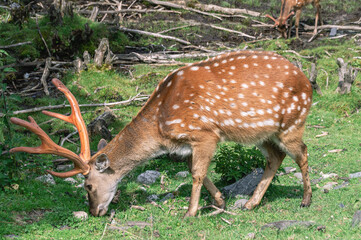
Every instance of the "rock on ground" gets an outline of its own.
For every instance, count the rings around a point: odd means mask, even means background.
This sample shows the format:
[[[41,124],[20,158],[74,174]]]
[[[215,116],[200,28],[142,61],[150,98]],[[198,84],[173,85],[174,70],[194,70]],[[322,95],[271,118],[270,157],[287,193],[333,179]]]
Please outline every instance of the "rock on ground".
[[[146,184],[149,185],[155,183],[155,182],[159,177],[161,175],[160,172],[153,170],[147,170],[147,171],[141,174],[137,177],[137,182],[142,184]]]
[[[50,184],[54,185],[56,184],[54,179],[52,175],[48,174],[46,175],[40,176],[34,179],[41,182]]]
[[[234,183],[223,188],[223,191],[226,196],[229,196],[234,197],[238,195],[250,195],[252,194],[259,183],[261,179],[264,172],[263,168],[258,168],[254,170],[254,171],[243,178]]]
[[[236,209],[243,208],[243,206],[247,203],[248,199],[240,199],[236,201],[234,205],[234,206],[231,207],[231,209]]]
[[[175,176],[179,178],[186,178],[189,174],[189,172],[187,171],[180,171],[182,172],[178,172]]]
[[[311,221],[306,221],[288,220],[283,220],[285,221],[280,221],[269,223],[263,226],[262,226],[261,230],[263,230],[267,228],[275,228],[279,230],[283,230],[289,227],[297,225],[298,226],[302,226],[309,227],[315,225],[315,222]]]
[[[73,178],[70,177],[66,178],[65,177],[64,181],[68,182],[75,185],[75,184],[79,183]]]
[[[88,216],[88,214],[86,212],[82,211],[75,211],[74,213],[73,211],[73,215],[76,219],[77,218],[81,220],[87,220]]]
[[[358,173],[349,174],[349,178],[361,178],[361,172],[356,172]]]

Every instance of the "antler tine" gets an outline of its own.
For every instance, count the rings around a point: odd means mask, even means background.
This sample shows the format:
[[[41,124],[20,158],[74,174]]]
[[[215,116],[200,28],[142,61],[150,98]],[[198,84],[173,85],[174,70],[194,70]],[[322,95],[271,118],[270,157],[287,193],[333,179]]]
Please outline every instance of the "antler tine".
[[[290,14],[289,12],[289,16],[288,14],[287,17],[283,20],[282,24],[285,25],[287,20],[288,20],[289,17],[294,15],[294,14],[293,10]]]
[[[273,17],[268,14],[266,14],[265,17],[267,17],[274,21],[275,23],[273,27],[275,27],[279,25],[279,21],[277,20]]]
[[[71,123],[76,126],[80,137],[81,147],[81,152],[79,155],[82,160],[86,163],[90,160],[91,153],[90,152],[89,138],[88,135],[87,128],[83,120],[78,103],[74,96],[62,82],[55,78],[52,81],[59,91],[63,92],[70,104],[72,111],[71,115],[67,116],[57,113],[46,111],[41,111],[46,115],[60,119],[65,121]]]
[[[69,159],[74,162],[74,169],[68,172],[60,173],[49,171],[48,172],[55,176],[62,177],[67,177],[72,176],[78,173],[88,174],[90,168],[87,163],[86,163],[76,154],[69,150],[58,145],[54,143],[50,137],[41,129],[33,118],[29,116],[29,122],[14,117],[9,120],[14,124],[25,127],[26,128],[37,135],[40,139],[42,143],[39,147],[17,147],[10,150],[11,153],[18,152],[26,152],[36,154],[53,154],[65,157]]]

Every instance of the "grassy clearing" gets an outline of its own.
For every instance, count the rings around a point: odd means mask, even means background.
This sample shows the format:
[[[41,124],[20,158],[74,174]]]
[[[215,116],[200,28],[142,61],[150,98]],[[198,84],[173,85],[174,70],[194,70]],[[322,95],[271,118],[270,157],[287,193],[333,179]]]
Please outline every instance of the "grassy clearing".
[[[153,224],[144,228],[134,227],[121,231],[109,229],[109,216],[97,218],[91,217],[86,221],[77,220],[72,215],[72,211],[88,211],[86,204],[85,190],[73,186],[60,179],[56,179],[56,185],[47,185],[34,181],[35,177],[43,174],[45,169],[52,169],[52,156],[38,156],[21,153],[11,156],[11,161],[15,161],[21,172],[14,181],[18,185],[10,185],[0,192],[0,236],[15,235],[22,239],[156,239],[245,239],[248,233],[254,233],[257,239],[361,239],[360,228],[350,228],[353,213],[361,208],[360,203],[361,179],[352,179],[347,187],[325,193],[320,188],[332,180],[341,185],[348,174],[361,171],[360,147],[361,141],[361,116],[358,110],[361,106],[360,93],[361,78],[359,74],[350,94],[342,96],[335,94],[338,78],[336,59],[342,57],[355,67],[361,67],[361,61],[353,58],[360,55],[361,47],[351,40],[318,40],[298,52],[302,55],[317,57],[317,67],[319,71],[318,83],[323,90],[324,96],[313,95],[314,105],[308,118],[304,139],[308,147],[311,179],[318,179],[321,173],[337,173],[339,178],[329,179],[313,185],[313,202],[310,208],[299,208],[303,193],[302,184],[292,174],[280,176],[269,188],[260,206],[253,210],[246,212],[235,210],[237,216],[223,214],[207,218],[208,209],[201,210],[198,218],[182,219],[189,199],[192,179],[189,175],[185,180],[174,177],[177,172],[187,170],[185,163],[175,163],[166,158],[156,159],[136,169],[125,178],[119,186],[121,194],[118,202],[110,204],[110,209],[116,209],[115,220],[118,226],[123,226],[129,221],[143,221]],[[139,65],[128,69],[132,74],[110,70],[105,67],[101,69],[92,68],[79,74],[68,74],[63,80],[77,98],[80,104],[92,102],[97,103],[124,100],[139,93],[150,94],[160,80],[176,67],[158,67],[146,65]],[[292,61],[300,60],[306,70],[314,60],[305,59],[284,51],[296,46],[294,39],[288,40],[277,39],[258,43],[248,44],[248,49],[259,49],[276,51]],[[0,45],[3,45],[30,40],[36,31],[35,23],[30,21],[29,26],[23,29],[4,24],[0,24]],[[52,97],[34,98],[7,98],[10,111],[38,106],[62,104],[65,98],[60,94],[52,94]],[[11,144],[31,146],[39,144],[39,140],[32,134],[18,127],[12,127],[12,142],[7,142],[8,133],[6,126],[0,125],[0,142],[6,142],[6,148],[12,148]],[[136,104],[114,110],[118,117],[115,123],[110,126],[113,135],[117,134],[136,114],[141,106]],[[264,224],[280,220],[294,220],[313,221],[317,224],[311,228],[292,227],[280,232],[270,229],[260,230]],[[135,180],[138,174],[148,169],[160,171],[165,177],[164,190],[159,181],[144,190]],[[150,44],[150,40],[140,37],[122,39],[124,35],[115,35],[111,47],[114,52],[122,50],[126,44],[138,46]],[[160,204],[161,209],[148,203],[145,199],[152,194],[157,194],[162,197],[173,191],[183,182],[187,183],[176,194],[175,198]],[[331,0],[325,0],[325,6],[330,6],[327,10],[334,14],[340,11],[351,12],[357,1],[342,2]],[[22,57],[36,57],[44,50],[40,39],[34,39],[36,44],[19,49],[18,55]],[[60,129],[66,129],[70,132],[74,131],[70,125],[57,120],[41,125],[45,132],[53,133]],[[86,124],[97,116],[101,108],[82,108]],[[224,186],[220,175],[214,172],[215,166],[213,162],[208,173],[218,187]],[[200,32],[208,30],[198,27],[193,27],[175,31],[180,36],[195,31]],[[214,1],[212,3],[227,7],[239,7],[239,1]],[[210,205],[211,201],[209,194],[203,189],[200,206]],[[163,22],[156,25],[151,30],[157,31],[176,26]],[[39,124],[49,121],[49,117],[37,113],[32,114]],[[279,1],[273,0],[268,3],[272,12],[278,12]],[[40,21],[40,27],[44,35],[51,34],[50,29],[44,22]],[[290,158],[286,158],[282,166],[298,167]],[[262,6],[261,1],[242,1],[244,5]],[[301,17],[313,18],[314,10],[307,9]],[[80,18],[72,23],[82,28],[85,20]],[[146,210],[142,211],[132,209],[131,205],[143,206]],[[226,199],[228,208],[232,206],[237,199]],[[92,139],[91,148],[95,151],[98,139]],[[318,139],[316,136],[326,130],[330,134]],[[152,39],[152,44],[164,44],[164,40]],[[104,29],[96,25],[91,25],[92,29],[98,29],[100,35]],[[71,143],[64,146],[73,151],[78,150]],[[94,40],[94,45],[85,47],[90,52],[97,46]],[[187,35],[192,42],[197,39],[197,35]],[[65,29],[58,29],[64,36],[70,33]],[[328,153],[334,149],[345,149],[339,153]],[[61,137],[57,134],[52,137],[56,143]],[[325,226],[325,231],[318,231],[316,226]],[[57,112],[68,113],[70,109],[64,109]],[[15,60],[10,58],[6,60],[7,65]],[[312,126],[319,125],[326,127],[321,129]],[[99,85],[105,86],[95,93]],[[149,21],[155,21],[150,14]],[[13,42],[8,41],[10,37],[14,37]],[[222,217],[233,224],[227,224]],[[0,14],[0,22],[5,18]],[[25,114],[17,117],[25,119]],[[153,26],[144,24],[145,28]],[[329,78],[327,88],[325,81]],[[240,44],[240,49],[246,45]]]
[[[313,202],[310,208],[299,208],[303,193],[302,184],[291,174],[278,177],[279,182],[274,182],[267,192],[260,207],[247,212],[236,210],[237,216],[223,214],[211,217],[204,216],[211,211],[207,209],[200,211],[199,218],[182,219],[191,189],[191,176],[184,179],[176,179],[175,173],[187,169],[184,163],[173,163],[168,159],[156,159],[134,170],[120,185],[121,194],[118,203],[111,203],[110,208],[116,210],[115,219],[119,227],[130,221],[143,221],[153,224],[144,228],[134,227],[121,231],[109,229],[109,220],[107,216],[99,218],[90,217],[87,221],[80,221],[72,217],[72,211],[87,211],[85,190],[76,188],[60,179],[56,179],[56,186],[46,185],[33,181],[33,176],[39,175],[49,164],[39,161],[50,157],[26,155],[21,157],[23,165],[25,160],[36,160],[25,173],[17,191],[11,187],[0,193],[0,235],[16,234],[22,239],[105,239],[112,239],[122,237],[126,239],[170,239],[243,239],[250,233],[255,233],[257,239],[323,239],[328,238],[361,239],[360,229],[350,227],[353,214],[361,206],[357,203],[360,199],[361,183],[360,179],[352,179],[347,187],[325,193],[320,188],[328,182],[335,181],[342,184],[349,173],[361,171],[360,147],[361,139],[361,115],[355,111],[360,108],[359,96],[360,92],[358,85],[361,81],[359,76],[349,95],[341,96],[334,93],[337,83],[337,68],[335,64],[336,57],[341,56],[355,64],[353,57],[360,48],[351,42],[340,43],[336,47],[324,46],[302,51],[303,55],[319,56],[318,67],[326,70],[329,75],[329,87],[325,88],[325,76],[321,75],[318,81],[325,96],[315,95],[313,100],[315,104],[308,119],[304,140],[308,146],[311,179],[318,179],[321,173],[337,173],[340,178],[329,179],[313,185]],[[140,86],[139,91],[149,94],[159,80],[173,68],[139,65],[131,69],[134,79],[129,82],[130,76],[112,71],[92,69],[77,75],[68,75],[64,80],[82,104],[91,101],[97,102],[119,100],[120,95],[124,100],[135,94],[135,87]],[[148,169],[156,169],[165,175],[165,187],[162,191],[159,181],[148,187],[146,194],[135,181],[137,175]],[[292,227],[280,232],[270,229],[260,230],[264,224],[280,220],[294,220],[313,221],[317,224],[310,228]],[[136,114],[140,106],[128,106],[116,111],[119,117],[116,123],[112,126],[114,135]],[[177,186],[186,181],[174,198],[160,204],[163,210],[147,202],[146,197],[154,193],[164,197],[168,192],[173,192]],[[67,127],[58,121],[53,121],[48,128],[45,124],[45,132]],[[19,134],[26,145],[34,145],[34,135],[25,135],[21,130]],[[210,175],[219,187],[224,185],[220,180],[220,175],[214,172],[214,163],[210,170]],[[211,203],[210,197],[204,189],[200,205],[204,206]],[[99,83],[110,87],[111,91],[104,88],[96,94],[87,95],[86,92],[93,92]],[[85,115],[87,122],[95,116],[94,109],[87,109]],[[61,103],[63,98],[39,100],[38,104],[49,101],[53,104]],[[282,166],[297,166],[290,158],[286,158]],[[145,212],[130,208],[131,204],[145,207]],[[278,51],[292,60],[296,57],[284,52],[279,47]],[[314,138],[324,130],[330,134],[321,138]],[[41,122],[49,120],[39,114],[34,115]],[[228,207],[233,205],[237,199],[226,199]],[[334,149],[345,149],[339,153],[328,153]],[[283,46],[287,47],[287,41],[277,40]],[[317,226],[325,226],[325,231],[318,231]],[[332,56],[328,58],[324,57],[326,49]],[[320,125],[326,127],[321,129],[311,126]],[[228,225],[222,218],[230,221],[233,225]],[[268,46],[279,45],[272,43]],[[348,51],[351,47],[355,51]],[[305,66],[310,63],[304,61]]]

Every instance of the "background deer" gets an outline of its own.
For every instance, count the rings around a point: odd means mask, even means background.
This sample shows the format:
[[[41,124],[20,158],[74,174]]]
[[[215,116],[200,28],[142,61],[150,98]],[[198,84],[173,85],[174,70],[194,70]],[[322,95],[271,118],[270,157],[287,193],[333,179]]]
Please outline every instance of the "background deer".
[[[250,200],[246,203],[245,208],[251,209],[259,204],[280,165],[287,153],[299,166],[303,175],[304,193],[301,206],[310,206],[312,196],[308,171],[307,148],[302,139],[306,118],[311,105],[312,89],[308,80],[301,70],[280,55],[270,52],[241,51],[227,54],[179,68],[171,73],[160,82],[148,101],[133,120],[105,147],[91,157],[86,129],[75,98],[59,80],[53,79],[55,86],[66,95],[72,106],[72,114],[68,116],[43,111],[47,115],[59,118],[75,125],[79,131],[81,144],[81,153],[78,155],[57,145],[42,131],[31,117],[29,122],[15,118],[11,118],[11,122],[25,127],[39,136],[42,142],[41,147],[31,148],[21,147],[12,149],[11,152],[22,151],[32,153],[51,153],[66,157],[74,162],[74,169],[68,172],[59,173],[48,171],[52,176],[67,177],[80,173],[84,174],[86,178],[84,186],[89,195],[90,211],[94,216],[101,216],[105,214],[116,191],[118,182],[136,166],[152,158],[167,153],[173,153],[187,159],[193,182],[189,206],[186,216],[196,216],[202,184],[210,192],[217,206],[224,208],[225,203],[220,192],[207,176],[207,171],[218,142],[223,141],[235,141],[244,144],[256,144],[268,160],[263,177]]]
[[[314,36],[317,32],[317,29],[318,19],[322,25],[322,22],[320,12],[320,0],[282,0],[280,16],[277,20],[275,19],[271,16],[267,14],[266,17],[268,17],[274,21],[275,23],[274,27],[278,27],[278,28],[281,32],[282,36],[287,39],[287,28],[286,23],[289,17],[293,15],[294,15],[293,9],[295,12],[296,10],[296,18],[295,22],[296,34],[296,38],[300,37],[299,36],[298,32],[299,26],[299,22],[302,9],[305,6],[312,3],[315,8],[316,8],[315,23]]]

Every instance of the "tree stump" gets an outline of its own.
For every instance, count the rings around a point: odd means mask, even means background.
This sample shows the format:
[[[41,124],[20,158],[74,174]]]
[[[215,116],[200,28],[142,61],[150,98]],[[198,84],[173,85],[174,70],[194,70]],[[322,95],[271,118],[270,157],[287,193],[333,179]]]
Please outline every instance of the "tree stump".
[[[115,121],[116,116],[115,115],[111,109],[107,108],[106,108],[103,114],[102,114],[95,119],[87,126],[90,137],[92,137],[96,135],[99,135],[104,139],[108,141],[112,140],[112,135],[108,129],[108,125]]]
[[[308,69],[309,75],[309,80],[311,84],[313,89],[318,93],[316,94],[322,95],[324,95],[323,94],[320,87],[319,86],[316,81],[318,73],[315,63],[311,63],[311,69]],[[292,63],[299,68],[302,72],[302,69],[303,67],[301,62],[299,61],[294,62]]]
[[[100,67],[103,63],[103,60],[105,64],[111,64],[111,62],[115,59],[115,55],[111,52],[109,45],[109,42],[107,38],[103,38],[100,43],[98,47],[99,48],[95,50],[94,61],[95,65]],[[104,57],[105,55],[105,59],[104,61]]]
[[[339,81],[338,86],[335,93],[346,94],[350,93],[351,89],[351,87],[356,78],[358,71],[354,68],[350,66],[349,67],[347,62],[346,64],[342,58],[338,58],[337,60],[337,64],[338,64],[340,68],[339,71]]]

